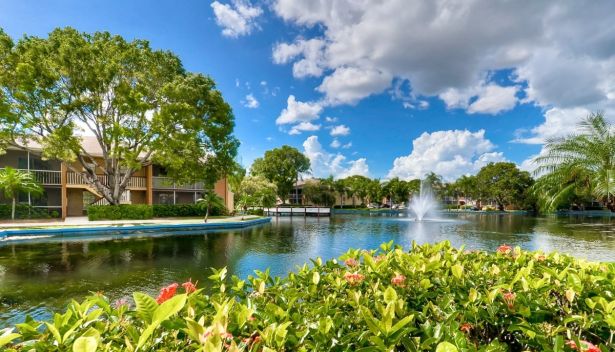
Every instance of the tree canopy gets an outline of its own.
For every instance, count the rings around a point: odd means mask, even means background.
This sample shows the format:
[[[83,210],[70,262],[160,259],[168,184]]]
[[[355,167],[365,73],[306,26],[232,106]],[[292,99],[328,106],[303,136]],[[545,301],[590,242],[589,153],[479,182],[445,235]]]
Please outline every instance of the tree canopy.
[[[255,159],[251,168],[250,174],[256,176],[260,175],[273,182],[277,188],[277,196],[284,202],[286,201],[301,173],[309,172],[310,166],[310,160],[297,149],[287,145],[270,150],[265,153],[264,157]]]
[[[271,207],[275,205],[276,201],[277,188],[273,183],[261,176],[248,176],[243,179],[237,192],[237,198],[238,204],[241,208],[246,209],[249,207]]]
[[[501,211],[505,206],[512,205],[521,205],[524,201],[526,190],[533,185],[533,180],[528,172],[519,170],[515,164],[510,162],[500,162],[496,163],[490,163],[481,169],[476,176],[477,184],[477,188],[482,190],[487,197],[496,201]]]
[[[128,41],[121,37],[107,32],[81,33],[71,28],[55,29],[46,39],[27,35],[15,43],[4,32],[0,31],[0,151],[10,145],[28,148],[33,142],[41,146],[43,158],[64,160],[72,171],[80,173],[88,184],[112,204],[117,204],[131,177],[138,170],[152,161],[166,167],[170,176],[182,181],[204,180],[211,184],[231,167],[239,142],[233,135],[234,119],[230,106],[226,103],[211,78],[186,71],[177,56],[170,52],[152,49],[147,41],[139,40]],[[100,156],[82,148],[83,134],[94,135],[100,150]]]

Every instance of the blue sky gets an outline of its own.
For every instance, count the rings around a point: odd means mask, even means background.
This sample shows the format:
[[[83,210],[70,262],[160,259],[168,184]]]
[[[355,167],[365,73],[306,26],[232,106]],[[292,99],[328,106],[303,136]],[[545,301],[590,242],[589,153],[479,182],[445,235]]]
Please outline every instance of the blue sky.
[[[127,37],[149,40],[153,47],[175,52],[188,70],[211,75],[236,114],[236,136],[241,140],[240,159],[246,167],[268,149],[285,144],[295,146],[311,158],[315,176],[363,174],[383,178],[395,176],[413,178],[432,170],[450,179],[476,171],[488,161],[510,160],[529,170],[531,157],[541,152],[544,139],[574,132],[574,124],[591,111],[600,109],[612,116],[615,95],[615,38],[613,2],[597,1],[588,6],[534,4],[522,8],[499,0],[452,3],[391,0],[375,5],[373,1],[296,0],[246,1],[20,1],[0,1],[0,27],[15,38],[27,35],[44,36],[56,27],[71,26],[85,32],[107,31]]]

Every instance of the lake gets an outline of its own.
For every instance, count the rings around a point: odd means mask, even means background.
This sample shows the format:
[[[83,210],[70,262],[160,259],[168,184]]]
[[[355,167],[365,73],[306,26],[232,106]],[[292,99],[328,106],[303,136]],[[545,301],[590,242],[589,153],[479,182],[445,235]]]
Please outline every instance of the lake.
[[[182,282],[190,278],[203,284],[211,273],[210,268],[228,267],[230,274],[246,277],[256,269],[263,270],[269,267],[273,275],[282,275],[318,256],[328,259],[337,257],[350,248],[375,249],[382,243],[392,240],[408,249],[413,241],[421,243],[448,240],[455,246],[492,251],[504,243],[530,250],[558,251],[595,261],[615,261],[615,220],[610,218],[570,217],[536,217],[508,214],[479,214],[463,213],[445,215],[441,221],[429,221],[418,223],[404,217],[390,216],[337,215],[330,218],[274,218],[271,223],[240,230],[195,233],[191,232],[143,234],[110,238],[82,237],[67,237],[38,241],[34,243],[0,244],[0,327],[23,321],[27,313],[40,319],[62,309],[71,298],[81,298],[91,292],[102,292],[112,299],[131,297],[132,291],[144,291],[156,296],[159,288],[172,282]]]

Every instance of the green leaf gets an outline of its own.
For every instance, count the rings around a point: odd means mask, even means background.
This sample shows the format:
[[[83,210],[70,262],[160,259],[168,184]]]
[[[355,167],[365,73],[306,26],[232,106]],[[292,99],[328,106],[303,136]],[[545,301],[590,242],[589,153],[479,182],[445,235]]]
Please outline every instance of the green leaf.
[[[1,347],[20,337],[21,337],[21,335],[17,333],[12,333],[12,329],[8,329],[1,335],[0,336],[0,347]]]
[[[132,294],[136,304],[136,308],[137,316],[147,323],[152,323],[152,318],[154,313],[158,307],[158,305],[154,299],[148,295],[140,292],[136,292]]]
[[[312,279],[312,281],[314,285],[318,285],[319,281],[320,281],[320,277],[319,273],[315,271],[313,274]]]
[[[397,299],[397,294],[395,290],[390,286],[385,290],[384,295],[384,300],[387,304],[394,303]]]
[[[62,338],[59,331],[58,330],[55,326],[47,322],[45,322],[45,324],[50,332],[51,332],[58,344],[62,344]]]
[[[87,336],[83,336],[76,339],[73,345],[73,352],[96,352],[98,344],[98,340],[94,337]]]
[[[458,279],[461,279],[463,274],[463,266],[457,264],[451,267],[452,274]]]
[[[449,342],[442,342],[438,344],[436,348],[436,352],[458,352],[458,350],[456,346]]]
[[[180,294],[160,304],[153,314],[152,319],[153,322],[161,322],[167,319],[181,310],[184,306],[186,302],[187,296],[186,294]]]

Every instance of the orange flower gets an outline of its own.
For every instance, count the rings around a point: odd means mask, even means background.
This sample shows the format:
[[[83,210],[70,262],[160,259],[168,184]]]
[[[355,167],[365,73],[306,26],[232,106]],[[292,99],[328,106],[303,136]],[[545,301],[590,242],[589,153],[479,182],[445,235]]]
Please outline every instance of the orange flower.
[[[159,295],[156,300],[158,304],[160,304],[166,301],[174,296],[176,292],[178,285],[177,283],[174,283],[162,288]]]
[[[460,326],[459,330],[465,333],[469,333],[473,328],[472,324],[468,323],[465,323]]]
[[[344,279],[352,286],[360,284],[364,279],[365,278],[364,275],[357,273],[347,273],[344,275]]]
[[[359,265],[357,264],[359,264],[357,260],[353,258],[349,258],[345,260],[345,264],[349,267],[354,267]]]
[[[406,278],[404,275],[398,274],[391,279],[391,282],[394,286],[403,287],[405,282]]]
[[[536,258],[537,260],[541,262],[546,260],[546,256],[544,255],[538,255]]]
[[[574,350],[577,350],[581,352],[601,352],[600,348],[589,342],[584,340],[580,340],[581,345],[581,349],[579,349],[575,341],[569,339],[566,343],[567,346]]]
[[[498,253],[504,254],[508,254],[512,252],[513,248],[511,246],[504,244],[498,247],[496,251]]]
[[[196,283],[192,283],[191,279],[189,279],[189,281],[183,283],[182,286],[187,294],[189,294],[195,291],[196,291]]]
[[[503,294],[503,298],[505,302],[508,306],[510,308],[512,308],[514,304],[516,298],[516,294],[512,292],[507,292]]]

